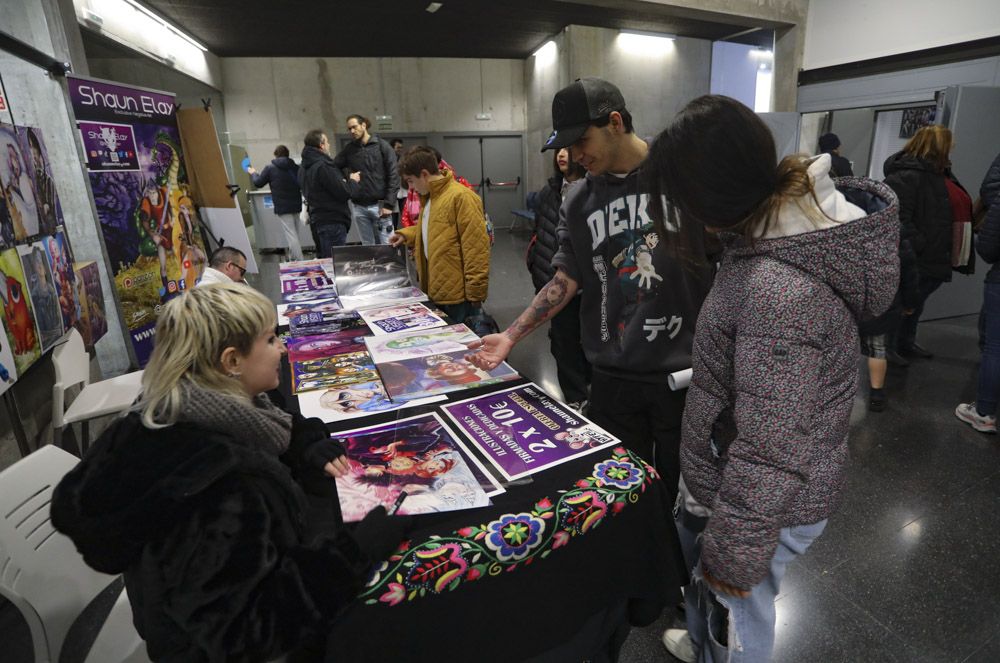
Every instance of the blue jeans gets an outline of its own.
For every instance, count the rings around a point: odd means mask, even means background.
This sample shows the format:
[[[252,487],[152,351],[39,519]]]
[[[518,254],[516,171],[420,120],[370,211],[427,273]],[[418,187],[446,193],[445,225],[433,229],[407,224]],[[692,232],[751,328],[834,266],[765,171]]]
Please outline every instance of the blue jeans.
[[[984,283],[984,301],[981,314],[982,344],[982,354],[979,370],[976,408],[981,415],[995,416],[1000,395],[1000,283],[988,283]]]
[[[379,217],[380,205],[376,204],[366,206],[352,202],[350,206],[353,221],[357,227],[363,245],[388,244],[388,239],[393,231],[391,216]]]
[[[316,235],[319,243],[317,247],[318,257],[323,258],[328,258],[332,257],[332,248],[336,246],[342,246],[346,243],[347,233],[347,229],[343,224],[332,222],[315,224]]]
[[[684,589],[687,626],[699,663],[766,663],[771,660],[774,641],[775,619],[775,601],[780,589],[780,584],[789,563],[804,552],[823,531],[827,521],[781,529],[777,548],[772,559],[769,575],[751,590],[751,595],[745,599],[715,594],[702,579],[699,559],[701,547],[700,536],[685,525],[685,518],[682,512],[675,520],[686,563],[691,570],[691,583]]]

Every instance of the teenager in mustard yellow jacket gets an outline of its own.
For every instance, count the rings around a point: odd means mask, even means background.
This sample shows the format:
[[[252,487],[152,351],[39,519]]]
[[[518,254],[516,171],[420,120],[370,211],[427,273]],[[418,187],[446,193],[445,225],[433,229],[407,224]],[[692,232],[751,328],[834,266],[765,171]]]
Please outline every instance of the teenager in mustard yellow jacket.
[[[452,320],[460,322],[474,313],[487,296],[490,260],[490,246],[481,199],[474,192],[455,181],[450,171],[440,171],[433,149],[416,146],[401,159],[399,166],[401,177],[421,196],[421,211],[417,225],[401,229],[390,237],[390,244],[397,246],[404,243],[413,249],[421,288]]]

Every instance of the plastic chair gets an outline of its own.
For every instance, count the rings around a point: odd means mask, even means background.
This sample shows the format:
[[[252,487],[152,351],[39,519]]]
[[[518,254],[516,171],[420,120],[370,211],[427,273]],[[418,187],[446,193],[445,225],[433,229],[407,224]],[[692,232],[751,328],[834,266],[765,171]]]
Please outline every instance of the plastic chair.
[[[53,350],[52,359],[56,378],[52,393],[52,423],[55,440],[60,440],[62,431],[66,426],[81,421],[82,434],[81,452],[85,452],[89,443],[89,420],[102,416],[124,412],[129,408],[140,393],[143,371],[136,371],[90,385],[90,358],[85,348],[82,337],[76,329],[71,329],[66,341]],[[67,389],[80,383],[84,386],[67,410],[65,407],[65,393]]]
[[[0,593],[20,611],[29,627],[37,663],[53,663],[72,659],[95,663],[115,663],[149,661],[145,645],[134,629],[131,611],[120,578],[96,572],[87,566],[69,539],[56,531],[51,524],[49,507],[54,485],[79,462],[76,457],[52,445],[46,445],[0,473],[0,581]],[[86,631],[74,623],[88,605],[103,592],[107,596],[112,583],[118,583],[120,592],[95,638],[92,633],[83,636],[89,647],[87,657],[66,639],[70,631]]]
[[[507,230],[512,233],[520,220],[524,220],[528,222],[529,226],[534,224],[535,220],[535,213],[537,206],[537,202],[538,192],[529,192],[526,197],[526,209],[511,209],[512,221],[511,225]]]

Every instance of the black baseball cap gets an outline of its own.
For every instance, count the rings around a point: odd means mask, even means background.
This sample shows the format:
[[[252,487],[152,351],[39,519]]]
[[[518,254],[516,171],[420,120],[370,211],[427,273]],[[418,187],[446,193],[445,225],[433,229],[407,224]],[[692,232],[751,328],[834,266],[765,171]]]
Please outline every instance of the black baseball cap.
[[[552,105],[552,115],[553,131],[540,151],[566,148],[576,142],[596,120],[600,120],[608,116],[612,112],[625,110],[625,102],[620,90],[610,82],[597,78],[581,78],[556,93]]]

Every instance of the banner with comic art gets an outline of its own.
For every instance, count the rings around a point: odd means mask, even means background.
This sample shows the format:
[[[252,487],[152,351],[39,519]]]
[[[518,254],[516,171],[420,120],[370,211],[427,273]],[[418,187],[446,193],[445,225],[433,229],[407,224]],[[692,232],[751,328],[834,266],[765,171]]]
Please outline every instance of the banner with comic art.
[[[123,320],[129,330],[137,361],[144,366],[152,350],[156,320],[161,305],[197,283],[207,262],[200,221],[194,204],[181,147],[173,95],[120,84],[68,76],[70,93],[111,271]]]

